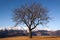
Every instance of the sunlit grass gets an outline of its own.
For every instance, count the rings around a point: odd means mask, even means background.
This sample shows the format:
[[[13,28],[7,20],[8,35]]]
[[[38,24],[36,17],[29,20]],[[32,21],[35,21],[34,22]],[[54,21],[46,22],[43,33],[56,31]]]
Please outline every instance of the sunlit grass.
[[[60,40],[60,37],[56,37],[46,36],[33,36],[33,38],[29,38],[28,36],[20,36],[18,37],[14,37],[4,38],[0,38],[0,40]]]

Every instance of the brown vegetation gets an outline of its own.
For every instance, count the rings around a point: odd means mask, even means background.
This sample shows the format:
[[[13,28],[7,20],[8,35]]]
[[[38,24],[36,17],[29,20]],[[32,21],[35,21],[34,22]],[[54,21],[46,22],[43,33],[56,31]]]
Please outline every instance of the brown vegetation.
[[[46,36],[33,36],[33,38],[31,38],[24,36],[19,36],[21,37],[17,37],[5,38],[0,38],[0,40],[60,40],[60,37],[56,37]]]

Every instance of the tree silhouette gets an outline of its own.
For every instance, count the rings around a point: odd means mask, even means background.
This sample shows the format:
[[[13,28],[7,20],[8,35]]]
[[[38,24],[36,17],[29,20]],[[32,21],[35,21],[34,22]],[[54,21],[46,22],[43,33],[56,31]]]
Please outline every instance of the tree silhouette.
[[[36,28],[38,26],[36,25],[43,24],[44,24],[48,22],[49,17],[47,13],[48,13],[47,9],[41,5],[40,4],[32,3],[31,5],[27,4],[29,5],[24,5],[19,8],[14,9],[13,21],[17,22],[16,23],[16,25],[15,26],[21,23],[25,24],[28,28],[29,30],[29,37],[32,38],[32,30]]]

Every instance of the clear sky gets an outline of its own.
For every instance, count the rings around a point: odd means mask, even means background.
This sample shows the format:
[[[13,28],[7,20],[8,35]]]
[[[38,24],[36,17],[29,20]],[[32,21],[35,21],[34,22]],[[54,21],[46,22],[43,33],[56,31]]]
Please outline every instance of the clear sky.
[[[14,9],[19,7],[25,3],[26,3],[30,4],[31,2],[31,0],[0,0],[0,28],[3,27],[7,27],[14,26],[14,24],[15,24],[11,18],[12,18],[13,11]],[[52,19],[50,21],[47,25],[49,29],[56,30],[60,30],[60,0],[32,0],[32,2],[40,3],[49,10],[49,15],[50,15]],[[39,27],[40,27],[40,26],[39,25]]]

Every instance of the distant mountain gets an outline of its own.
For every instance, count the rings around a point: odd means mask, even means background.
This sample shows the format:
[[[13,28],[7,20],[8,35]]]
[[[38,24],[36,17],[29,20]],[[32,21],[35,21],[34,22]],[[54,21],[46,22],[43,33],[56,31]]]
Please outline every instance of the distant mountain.
[[[5,29],[6,30],[0,30],[0,38],[8,37],[19,36],[28,36],[30,34],[26,31],[28,30],[12,30],[14,29],[9,30]],[[60,36],[60,30],[54,31],[41,30],[36,30],[38,31],[33,31],[32,34],[34,36]]]
[[[25,30],[8,30],[4,29],[6,30],[0,30],[0,38],[7,37],[18,36],[27,36],[26,33],[27,35],[27,31]]]

